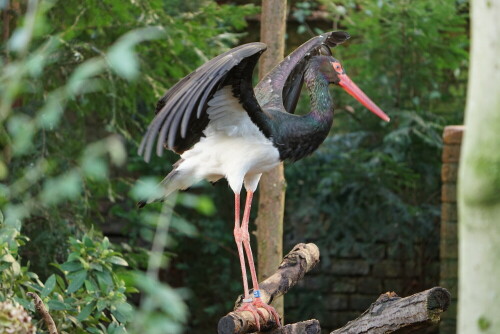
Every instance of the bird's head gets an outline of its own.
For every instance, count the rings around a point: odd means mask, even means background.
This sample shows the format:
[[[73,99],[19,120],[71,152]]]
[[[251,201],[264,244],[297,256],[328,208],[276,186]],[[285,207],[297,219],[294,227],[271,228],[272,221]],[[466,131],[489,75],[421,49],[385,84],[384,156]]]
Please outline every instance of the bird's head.
[[[341,87],[373,113],[388,123],[391,119],[348,77],[343,67],[339,61],[331,56],[318,56],[312,61],[316,63],[318,72],[322,74],[329,83],[337,85]]]

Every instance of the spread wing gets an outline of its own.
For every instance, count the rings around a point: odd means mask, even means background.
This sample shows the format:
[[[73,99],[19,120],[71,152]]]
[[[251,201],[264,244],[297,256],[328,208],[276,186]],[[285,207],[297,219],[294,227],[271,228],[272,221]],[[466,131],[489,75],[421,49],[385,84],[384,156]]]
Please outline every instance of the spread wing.
[[[294,113],[303,83],[303,78],[307,63],[310,57],[322,54],[325,55],[331,55],[330,48],[342,43],[351,37],[347,32],[339,31],[327,33],[314,37],[299,47],[281,62],[258,83],[254,90],[258,100],[263,110],[267,110],[286,111],[290,113]]]
[[[266,50],[266,45],[262,43],[248,43],[230,50],[212,59],[174,85],[159,101],[156,108],[156,114],[141,142],[139,149],[139,155],[143,155],[145,160],[149,161],[156,141],[156,154],[162,156],[163,146],[180,154],[199,141],[209,121],[207,113],[208,102],[217,90],[226,85],[231,85],[233,95],[239,98],[241,104],[250,115],[261,111],[254,94],[251,80],[253,70],[260,56]]]

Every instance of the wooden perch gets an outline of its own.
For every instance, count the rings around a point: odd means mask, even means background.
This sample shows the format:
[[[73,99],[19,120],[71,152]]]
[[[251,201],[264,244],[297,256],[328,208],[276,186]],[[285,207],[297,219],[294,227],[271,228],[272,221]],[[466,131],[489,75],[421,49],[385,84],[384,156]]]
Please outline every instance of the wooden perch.
[[[286,325],[281,328],[275,329],[268,333],[271,334],[320,334],[321,332],[319,321],[315,319],[304,321],[298,323]]]
[[[393,333],[397,331],[398,334],[415,333],[420,333],[423,329],[437,325],[440,320],[440,314],[448,308],[450,301],[450,294],[446,289],[439,287],[434,288],[421,292],[405,298],[398,297],[394,292],[383,294],[359,317],[343,327],[332,332],[329,334],[358,334],[365,333],[374,334]]]
[[[41,314],[50,334],[58,334],[56,326],[53,320],[43,302],[39,296],[35,293],[29,291],[26,295],[30,297],[34,300],[35,309]]]
[[[302,243],[295,246],[290,253],[285,256],[278,269],[274,274],[259,284],[261,293],[261,297],[264,302],[268,304],[280,296],[283,295],[301,279],[309,271],[319,262],[319,250],[317,246],[311,243],[307,244]],[[253,315],[246,310],[241,312],[231,312],[219,320],[218,329],[218,334],[242,334],[255,332],[257,329]],[[264,319],[260,319],[261,330],[264,331],[278,327],[271,315],[264,308],[258,308],[264,314]],[[297,331],[300,328],[298,323],[294,330],[292,324],[285,332],[283,331],[286,326],[273,333],[285,333],[289,334],[302,333],[319,333],[319,331],[303,331],[307,326],[303,327],[301,332]],[[241,305],[243,296],[240,296],[236,302],[235,309]],[[309,326],[312,330],[313,327]],[[319,328],[319,322],[317,327]]]

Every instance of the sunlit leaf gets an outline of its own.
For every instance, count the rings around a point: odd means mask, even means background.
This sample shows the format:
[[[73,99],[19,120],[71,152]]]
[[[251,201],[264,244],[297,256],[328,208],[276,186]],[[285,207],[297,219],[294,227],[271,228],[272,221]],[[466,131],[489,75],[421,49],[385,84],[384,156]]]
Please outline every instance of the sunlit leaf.
[[[8,42],[8,47],[13,51],[18,52],[26,48],[28,43],[29,43],[30,37],[30,32],[28,28],[29,27],[20,27],[16,29],[15,29],[11,37]]]
[[[108,258],[104,261],[109,262],[117,265],[124,266],[128,266],[127,260],[126,262],[123,258],[116,256],[112,256]]]
[[[117,74],[128,80],[132,80],[137,76],[139,64],[138,58],[133,49],[135,45],[143,41],[159,38],[163,33],[162,29],[155,27],[146,27],[148,28],[137,29],[126,34],[117,41],[109,50],[107,56],[108,63]]]
[[[95,58],[89,60],[78,66],[72,74],[66,86],[67,91],[71,94],[78,94],[84,85],[86,85],[89,79],[97,75],[102,72],[105,67],[105,64],[103,60],[99,58]]]
[[[131,192],[133,197],[137,200],[141,200],[149,198],[153,198],[160,197],[162,193],[161,188],[158,187],[158,181],[154,178],[143,178],[136,183],[133,187]]]
[[[41,196],[41,200],[47,204],[55,204],[61,201],[76,198],[80,194],[81,188],[81,179],[79,174],[75,171],[71,171],[58,177],[49,179],[45,182]]]
[[[125,162],[127,155],[123,142],[118,136],[112,136],[107,139],[108,151],[110,155],[112,163],[116,165],[120,166]]]
[[[25,154],[27,150],[31,148],[33,144],[32,140],[36,130],[34,124],[29,116],[22,114],[16,114],[15,116],[11,117],[8,123],[8,129],[13,137],[13,150],[15,155]]]

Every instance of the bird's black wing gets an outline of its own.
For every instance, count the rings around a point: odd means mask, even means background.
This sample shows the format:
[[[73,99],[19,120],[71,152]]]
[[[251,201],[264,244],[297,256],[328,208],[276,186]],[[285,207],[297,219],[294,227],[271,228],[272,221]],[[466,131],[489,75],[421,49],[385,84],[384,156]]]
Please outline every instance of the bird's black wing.
[[[164,146],[178,153],[183,152],[199,141],[209,121],[206,111],[208,107],[207,103],[218,89],[231,84],[234,96],[238,97],[243,106],[248,113],[260,112],[260,108],[255,97],[251,81],[253,70],[260,56],[266,50],[266,45],[262,43],[248,43],[230,50],[212,59],[174,85],[159,101],[156,108],[156,114],[141,142],[139,149],[139,154],[144,156],[145,161],[149,161],[156,141],[156,153],[161,157]]]
[[[304,78],[304,74],[308,60],[313,56],[320,55],[331,55],[330,48],[342,43],[351,37],[347,32],[339,31],[327,33],[314,37],[302,45],[289,55],[263,78],[254,89],[258,100],[263,110],[267,110],[286,111],[290,113],[294,113],[303,83]]]

